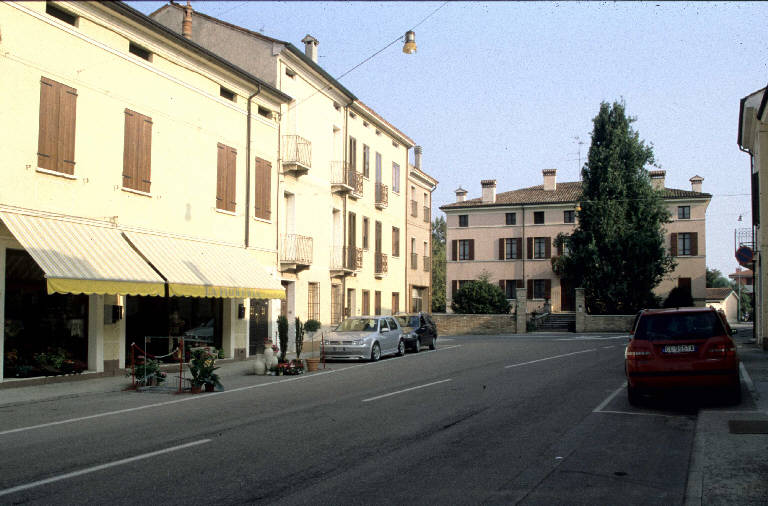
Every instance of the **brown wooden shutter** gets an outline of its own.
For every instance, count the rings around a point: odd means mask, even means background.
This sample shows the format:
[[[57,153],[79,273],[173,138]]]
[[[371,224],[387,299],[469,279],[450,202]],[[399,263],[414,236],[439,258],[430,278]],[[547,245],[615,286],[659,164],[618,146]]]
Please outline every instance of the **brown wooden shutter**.
[[[529,279],[528,281],[527,279],[527,297],[528,299],[532,299],[533,297],[533,280]]]
[[[233,148],[227,146],[227,161],[225,178],[226,176],[226,191],[225,195],[226,201],[226,210],[232,212],[236,212],[236,161],[237,151]]]
[[[527,258],[532,260],[533,256],[533,239],[532,237],[528,237],[526,243],[527,241]]]
[[[138,133],[138,123],[136,113],[127,109],[125,111],[124,140],[123,175],[123,181],[122,186],[126,188],[138,189],[138,175],[137,170],[138,164],[137,155]]]
[[[458,241],[456,240],[452,240],[452,246],[451,244],[452,252],[452,259],[453,261],[457,261],[458,255]]]
[[[226,146],[220,143],[217,143],[217,170],[216,193],[216,209],[225,209],[225,178],[226,156]]]
[[[254,161],[254,216],[257,217],[261,217],[263,213],[262,202],[262,196],[263,186],[261,182],[263,178],[263,160],[257,157],[256,157]]]
[[[263,166],[263,211],[264,219],[271,220],[271,173],[272,163],[266,160],[262,160]]]
[[[520,279],[516,280],[515,279],[516,288],[523,288],[524,286],[524,280]]]
[[[546,237],[548,238],[545,238],[545,258],[551,258],[551,244],[552,242],[550,237]]]
[[[269,220],[271,216],[271,162],[260,158],[256,157],[254,167],[255,188],[254,197],[254,214],[256,217]]]
[[[545,298],[550,300],[551,296],[551,279],[547,279],[546,281],[545,279]]]
[[[38,153],[38,167],[43,169],[52,170],[56,170],[57,148],[58,114],[58,91],[56,87],[56,83],[43,77],[41,78],[40,97],[39,122]]]
[[[516,252],[516,256],[513,258],[519,259],[523,257],[522,246],[522,238],[519,238],[515,239],[517,242]]]
[[[499,285],[502,291],[505,291],[505,280],[501,279],[500,281],[499,279]]]
[[[137,166],[139,181],[139,185],[138,189],[143,192],[149,193],[151,182],[151,150],[152,128],[152,119],[146,116],[140,115],[139,126],[138,167]]]
[[[673,233],[671,234],[670,255],[673,256],[677,256],[678,252],[677,247],[677,238],[678,234],[677,233]]]
[[[452,280],[451,283],[451,297],[454,298],[456,293],[458,290],[458,280]]]
[[[469,260],[474,260],[474,239],[470,239],[472,240],[469,240]]]
[[[694,256],[698,255],[698,233],[692,232],[694,233],[690,233],[690,247],[691,255]]]
[[[59,118],[58,158],[57,169],[64,173],[74,175],[75,157],[75,138],[76,116],[76,105],[77,93],[75,89],[60,84],[59,102]]]
[[[500,243],[498,244],[499,258],[501,260],[505,260],[505,239],[501,237],[498,241]]]

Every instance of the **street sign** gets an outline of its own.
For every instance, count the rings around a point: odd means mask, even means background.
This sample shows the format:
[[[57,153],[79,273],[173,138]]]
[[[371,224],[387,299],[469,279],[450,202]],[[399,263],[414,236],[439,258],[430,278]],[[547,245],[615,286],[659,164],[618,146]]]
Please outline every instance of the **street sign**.
[[[751,248],[747,246],[742,246],[737,249],[735,256],[739,264],[743,266],[748,267],[751,263],[753,259],[753,252]]]

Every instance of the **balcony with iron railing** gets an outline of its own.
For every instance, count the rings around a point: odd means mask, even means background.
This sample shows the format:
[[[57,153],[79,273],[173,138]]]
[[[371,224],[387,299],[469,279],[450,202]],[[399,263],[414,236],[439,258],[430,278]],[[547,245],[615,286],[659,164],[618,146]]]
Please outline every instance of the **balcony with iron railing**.
[[[414,200],[411,200],[411,216],[414,217],[418,217],[418,202]]]
[[[387,255],[376,251],[375,256],[375,266],[374,273],[376,278],[382,278],[388,271],[388,259]]]
[[[430,272],[431,270],[431,257],[427,256],[423,256],[423,268],[424,272]]]
[[[424,205],[423,210],[423,216],[424,222],[429,223],[431,222],[431,211],[430,207]]]
[[[381,183],[375,183],[375,207],[379,209],[385,209],[388,205],[388,186]]]
[[[354,168],[350,168],[348,164],[342,161],[331,161],[331,187],[333,192],[341,194],[347,194],[356,199],[362,197],[363,193],[363,178],[362,173],[357,172]]]
[[[298,135],[282,135],[282,164],[284,172],[291,172],[298,176],[307,173],[311,168],[311,161],[312,157],[311,142]]]
[[[332,275],[341,276],[347,275],[362,269],[363,249],[351,246],[343,246],[337,245],[332,247],[330,268]]]
[[[313,256],[313,238],[311,237],[293,234],[286,234],[281,237],[280,264],[281,272],[297,272],[308,268],[312,264]]]
[[[411,269],[413,270],[417,270],[418,268],[418,254],[414,252],[412,253],[411,254]]]

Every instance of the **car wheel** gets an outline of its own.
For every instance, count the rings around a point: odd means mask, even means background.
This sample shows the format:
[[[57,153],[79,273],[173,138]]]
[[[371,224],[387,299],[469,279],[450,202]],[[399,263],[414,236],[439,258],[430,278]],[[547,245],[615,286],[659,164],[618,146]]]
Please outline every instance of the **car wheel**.
[[[727,393],[727,400],[729,404],[734,405],[740,405],[742,398],[741,390],[741,386],[740,382],[734,386],[730,387]]]
[[[415,353],[419,353],[421,348],[421,342],[420,338],[417,338],[414,345],[414,351]]]
[[[431,350],[435,350],[436,348],[436,337],[433,337],[430,343],[429,348]]]
[[[404,340],[401,339],[399,342],[397,352],[397,356],[401,356],[405,355],[405,345]]]
[[[378,361],[381,357],[381,350],[380,346],[378,342],[377,342],[373,344],[371,353],[370,362],[374,362]]]
[[[628,383],[627,388],[627,394],[628,402],[633,406],[638,406],[640,403],[640,396],[636,388],[631,386]]]

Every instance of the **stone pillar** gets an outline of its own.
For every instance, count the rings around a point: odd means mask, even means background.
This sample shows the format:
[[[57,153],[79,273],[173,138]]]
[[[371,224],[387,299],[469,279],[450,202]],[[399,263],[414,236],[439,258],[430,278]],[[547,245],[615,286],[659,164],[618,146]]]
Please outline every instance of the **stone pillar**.
[[[575,307],[576,311],[575,318],[575,333],[581,333],[586,331],[586,315],[585,296],[583,288],[575,288]]]
[[[237,317],[238,306],[242,299],[237,299],[225,298],[222,302],[222,349],[226,358],[231,358],[234,356],[235,340],[236,342],[235,334],[238,320]]]
[[[527,290],[524,288],[516,288],[516,333],[521,334],[526,333],[527,326]]]
[[[99,295],[91,294],[89,298],[88,325],[88,370],[96,372],[104,372],[104,295]]]

